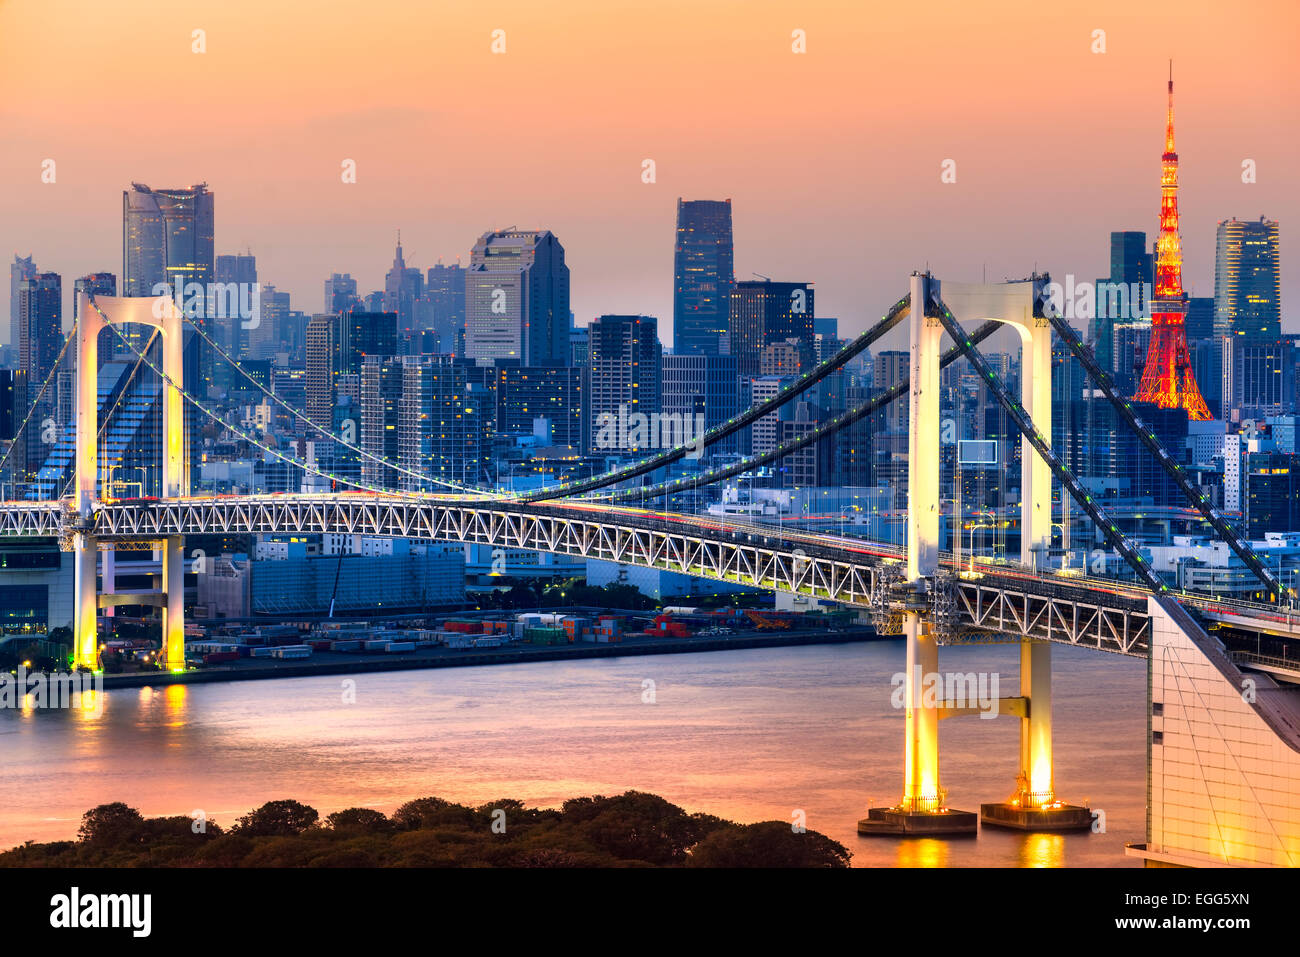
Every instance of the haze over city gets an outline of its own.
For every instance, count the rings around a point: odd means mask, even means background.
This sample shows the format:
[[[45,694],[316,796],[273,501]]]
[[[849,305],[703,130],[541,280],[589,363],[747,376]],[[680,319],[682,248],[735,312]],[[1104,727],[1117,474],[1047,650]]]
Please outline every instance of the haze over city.
[[[1283,249],[1300,209],[1293,171],[1300,135],[1288,119],[1300,88],[1288,64],[1300,14],[1292,3],[1002,3],[995,14],[958,1],[919,22],[911,10],[846,3],[744,3],[565,4],[561,11],[530,3],[353,4],[206,2],[0,3],[1,180],[16,187],[0,191],[0,247],[70,276],[121,268],[121,190],[133,180],[161,187],[206,182],[218,198],[217,252],[254,252],[261,279],[291,293],[296,309],[318,310],[321,281],[332,272],[351,272],[363,291],[382,287],[398,228],[411,264],[464,261],[484,230],[513,226],[550,229],[563,241],[572,273],[572,309],[580,325],[603,313],[655,314],[666,346],[671,339],[673,230],[676,199],[733,199],[737,280],[757,274],[816,283],[819,315],[841,316],[841,335],[861,331],[898,297],[907,273],[920,266],[972,281],[1021,277],[1035,267],[1091,279],[1105,274],[1108,232],[1120,228],[1156,233],[1160,138],[1168,57],[1178,85],[1184,284],[1191,295],[1213,295],[1214,224],[1230,217],[1281,221]],[[1284,256],[1283,303],[1300,296],[1294,261]],[[790,52],[795,29],[806,31],[807,55]],[[356,184],[340,181],[345,158],[357,163]],[[57,161],[56,183],[40,181],[46,158]],[[1241,182],[1245,159],[1256,161],[1257,182]],[[1300,331],[1295,311],[1284,309],[1283,331]],[[206,53],[191,52],[195,29],[205,30]],[[945,159],[955,160],[956,182],[939,179]],[[655,161],[655,183],[641,181],[645,159]],[[505,54],[490,52],[497,29],[504,30]],[[1093,52],[1095,30],[1104,30],[1105,53]]]

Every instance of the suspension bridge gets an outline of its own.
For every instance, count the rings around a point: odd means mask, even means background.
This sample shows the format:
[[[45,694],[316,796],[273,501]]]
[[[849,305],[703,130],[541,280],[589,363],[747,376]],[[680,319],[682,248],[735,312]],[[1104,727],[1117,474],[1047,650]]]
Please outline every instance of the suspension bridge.
[[[783,389],[692,442],[602,475],[518,494],[452,483],[382,460],[385,465],[445,491],[414,493],[376,487],[303,461],[229,420],[185,388],[181,340],[186,326],[293,419],[363,458],[377,458],[313,422],[251,376],[170,300],[79,295],[78,316],[62,352],[76,343],[75,454],[66,494],[56,499],[0,503],[0,538],[53,538],[74,555],[74,653],[78,667],[98,668],[98,609],[124,600],[97,560],[102,550],[150,545],[162,556],[159,594],[165,662],[184,671],[184,536],[196,534],[348,533],[523,548],[642,566],[835,601],[864,610],[882,634],[904,634],[908,674],[937,674],[940,645],[1014,640],[1021,649],[1020,690],[1000,708],[1021,721],[1020,765],[1012,798],[980,808],[984,823],[1035,829],[1090,827],[1092,813],[1058,798],[1052,774],[1051,647],[1064,643],[1148,659],[1148,748],[1152,791],[1145,842],[1130,852],[1151,862],[1300,864],[1300,813],[1285,804],[1300,782],[1300,707],[1284,667],[1251,667],[1206,628],[1237,634],[1300,638],[1294,597],[1186,473],[1050,304],[1047,275],[1001,284],[958,284],[915,272],[908,292],[871,328]],[[1054,335],[1066,344],[1116,411],[1196,510],[1259,581],[1258,601],[1234,602],[1176,594],[1051,448],[1051,350]],[[758,469],[860,421],[906,394],[910,403],[906,545],[633,506]],[[939,369],[964,356],[1021,434],[1021,561],[965,575],[940,540]],[[628,487],[770,414],[907,322],[911,366],[907,381],[764,453],[697,475]],[[162,380],[161,495],[118,500],[103,494],[99,457],[103,429],[97,397],[98,341],[107,329]],[[957,702],[931,700],[909,681],[906,688],[903,792],[896,806],[872,809],[858,827],[863,834],[972,833],[978,815],[951,808],[939,777],[939,720],[972,713]],[[253,447],[350,492],[235,495],[191,494],[184,455],[186,403]],[[1050,541],[1054,480],[1131,569],[1136,579],[1063,577],[1042,566]],[[1014,396],[978,347],[1002,325],[1016,329],[1023,347],[1020,396]],[[137,347],[121,330],[127,323],[151,327],[162,355]],[[980,323],[969,334],[960,321]]]

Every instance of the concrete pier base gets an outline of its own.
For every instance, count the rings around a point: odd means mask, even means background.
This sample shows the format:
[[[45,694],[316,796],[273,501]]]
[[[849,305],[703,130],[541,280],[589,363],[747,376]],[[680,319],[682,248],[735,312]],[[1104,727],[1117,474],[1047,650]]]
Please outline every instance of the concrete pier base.
[[[1090,829],[1094,820],[1090,808],[1067,804],[1051,807],[1026,807],[1004,803],[985,803],[980,806],[980,819],[983,824],[1005,828],[1028,831],[1069,831]]]
[[[864,836],[976,836],[978,829],[978,815],[973,812],[950,809],[915,812],[891,808],[870,808],[867,817],[858,822],[858,834]]]

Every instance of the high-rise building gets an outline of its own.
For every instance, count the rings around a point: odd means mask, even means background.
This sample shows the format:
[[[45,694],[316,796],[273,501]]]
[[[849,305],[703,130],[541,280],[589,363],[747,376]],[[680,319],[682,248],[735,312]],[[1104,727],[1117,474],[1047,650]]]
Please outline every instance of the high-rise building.
[[[32,279],[36,276],[38,271],[32,256],[20,257],[15,254],[14,261],[11,265],[11,292],[9,330],[7,343],[17,349],[19,342],[19,285],[22,281]]]
[[[265,359],[274,356],[277,352],[284,351],[284,327],[291,311],[291,293],[278,291],[274,285],[268,283],[261,286],[259,320],[256,327],[244,330],[240,343],[242,352],[241,358]]]
[[[780,422],[783,416],[787,417],[791,414],[794,403],[788,403],[777,410],[755,420],[750,427],[750,441],[749,454],[756,455],[768,453],[773,450],[781,439],[781,431]],[[790,376],[770,375],[762,375],[752,380],[751,394],[753,406],[757,406],[775,397],[791,380]]]
[[[728,327],[727,323],[731,288],[734,282],[734,252],[731,201],[685,201],[678,198],[674,264],[673,351],[679,355],[717,355],[722,353]]]
[[[324,283],[324,305],[323,309],[324,313],[336,314],[351,308],[359,303],[357,282],[348,273],[342,274],[334,273]]]
[[[113,297],[117,296],[117,278],[113,273],[101,272],[87,275],[74,280],[73,311],[73,319],[75,323],[79,318],[79,298],[81,294],[98,295]]]
[[[18,423],[14,420],[14,392],[15,372],[11,369],[0,369],[0,440],[8,441],[13,439],[15,430]]]
[[[518,367],[504,366],[497,369],[496,408],[496,431],[504,435],[532,435],[538,417],[548,420],[552,443],[557,446],[569,446],[585,454],[589,440],[587,410],[588,370],[580,366],[562,367]]]
[[[1151,324],[1152,334],[1142,378],[1133,401],[1152,403],[1162,409],[1181,408],[1193,420],[1208,421],[1211,415],[1195,379],[1186,339],[1185,320],[1187,304],[1182,285],[1182,258],[1177,199],[1178,179],[1178,155],[1175,148],[1172,66],[1168,90],[1165,150],[1162,156],[1160,228],[1156,245],[1155,277]]]
[[[1222,337],[1223,403],[1222,413],[1225,419],[1234,421],[1285,414],[1295,409],[1297,395],[1295,369],[1297,358],[1297,336],[1229,336]]]
[[[385,278],[384,311],[394,313],[397,317],[397,327],[400,335],[409,335],[415,320],[415,302],[423,293],[424,276],[419,269],[406,266],[399,233],[393,264]]]
[[[1269,532],[1293,533],[1300,532],[1300,455],[1277,451],[1247,453],[1245,473],[1245,512],[1249,537],[1259,539]]]
[[[361,446],[368,455],[362,462],[362,479],[365,484],[383,488],[399,489],[399,473],[395,467],[400,463],[398,423],[403,393],[403,369],[400,358],[394,356],[368,355],[361,364]]]
[[[1281,280],[1279,238],[1279,223],[1260,217],[1259,221],[1244,222],[1233,219],[1218,223],[1216,235],[1215,296],[1214,331],[1216,335],[1231,335],[1275,337],[1280,334],[1281,309],[1280,304]]]
[[[72,301],[74,324],[79,318],[79,299],[82,294],[113,297],[117,295],[117,277],[111,273],[103,272],[86,275],[75,280]],[[98,356],[101,363],[112,358],[126,358],[130,353],[127,347],[113,330],[105,329],[100,332],[98,339]],[[133,330],[121,327],[120,331],[127,334],[133,341],[137,340],[136,348],[142,349],[146,338],[129,335]]]
[[[175,189],[153,189],[134,182],[123,194],[123,296],[152,296],[155,284],[164,283],[174,288],[178,279],[183,285],[190,282],[207,283],[214,278],[214,197],[205,184]]]
[[[466,311],[466,271],[459,264],[447,265],[439,263],[427,270],[424,293],[416,303],[417,321],[419,328],[432,331],[438,338],[438,351],[445,354],[463,355]]]
[[[1141,231],[1112,231],[1110,238],[1109,277],[1097,280],[1094,316],[1089,333],[1099,364],[1106,369],[1111,368],[1113,359],[1111,330],[1114,324],[1148,317],[1150,304],[1147,300],[1154,283],[1154,254],[1146,249],[1146,233]]]
[[[258,290],[258,276],[255,256],[251,254],[223,254],[216,257],[215,268],[215,282],[233,291],[233,302],[251,302],[251,291]],[[214,316],[210,335],[232,358],[246,354],[243,344],[245,339],[261,325],[260,308],[256,315],[244,316],[233,314],[230,309],[217,310],[210,308],[209,313]],[[228,368],[224,362],[217,364],[216,368]],[[214,290],[210,299],[216,300],[217,296]]]
[[[399,463],[405,471],[399,475],[400,488],[410,491],[445,491],[446,487],[409,473],[441,479],[445,482],[479,484],[485,477],[487,464],[486,425],[493,411],[485,407],[489,397],[468,377],[466,366],[451,355],[401,357],[402,391],[398,419]]]
[[[589,333],[587,327],[576,327],[571,330],[570,337],[570,364],[576,366],[586,366],[590,358],[590,346]]]
[[[327,430],[332,427],[335,407],[335,389],[334,385],[336,359],[335,336],[338,320],[334,314],[315,315],[308,323],[306,333],[306,415],[312,423]]]
[[[814,291],[811,283],[779,282],[766,280],[736,282],[731,291],[728,321],[728,353],[736,357],[740,376],[748,378],[759,374],[762,349],[770,343],[793,338],[807,343],[810,350],[814,337]]]
[[[1211,295],[1206,297],[1189,297],[1188,302],[1188,311],[1185,318],[1185,325],[1186,337],[1189,344],[1210,339],[1214,336],[1214,299]],[[1198,373],[1197,382],[1203,382]]]
[[[466,277],[466,357],[476,359],[514,359],[524,366],[564,365],[568,363],[571,320],[570,306],[570,273],[561,243],[549,230],[504,230],[484,233],[474,245]]]
[[[878,393],[884,393],[910,378],[910,352],[895,350],[882,350],[873,357],[873,374],[872,379],[874,390]],[[907,432],[909,417],[909,396],[905,393],[896,400],[886,405],[883,411],[883,419],[884,431],[892,433]]]
[[[1112,372],[1116,385],[1121,391],[1129,392],[1136,388],[1145,369],[1152,336],[1152,324],[1144,322],[1117,323],[1112,326]]]
[[[41,396],[42,386],[52,374],[62,346],[62,294],[61,277],[56,273],[37,273],[35,277],[19,282],[18,335],[19,362],[15,382],[15,408],[24,416],[31,407],[31,417],[20,439],[23,446],[16,461],[22,472],[21,479],[26,480],[42,466],[50,442],[60,429],[55,420],[57,409],[57,391],[48,387]]]
[[[398,315],[392,312],[371,313],[353,309],[341,314],[336,319],[335,346],[336,353],[335,372],[341,374],[355,374],[360,372],[365,357],[373,355],[387,356],[398,354]]]
[[[657,336],[657,318],[637,315],[602,315],[588,325],[590,341],[590,385],[591,435],[598,436],[603,423],[602,416],[625,419],[636,412],[649,416],[660,411],[662,347]],[[633,450],[620,448],[623,453]]]
[[[106,360],[97,373],[98,420],[101,426],[98,441],[99,483],[101,495],[117,497],[158,495],[161,487],[160,463],[162,450],[161,407],[162,381],[148,366],[137,369],[133,359]],[[62,427],[42,445],[43,462],[24,496],[29,500],[47,500],[59,497],[72,478],[75,458],[76,428],[70,417],[62,420]],[[112,416],[111,429],[103,427],[110,412]]]
[[[739,391],[735,357],[727,355],[673,355],[663,355],[661,362],[662,394],[662,413],[693,416],[692,422],[703,422],[705,430],[720,426],[739,412]],[[738,437],[734,434],[707,448],[709,452],[736,452]]]

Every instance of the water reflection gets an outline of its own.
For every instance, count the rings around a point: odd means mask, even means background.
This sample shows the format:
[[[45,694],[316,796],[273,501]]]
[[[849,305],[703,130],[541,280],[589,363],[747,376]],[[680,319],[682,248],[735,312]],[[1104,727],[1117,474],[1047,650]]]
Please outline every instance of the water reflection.
[[[1058,833],[1043,832],[1024,834],[1020,850],[1020,866],[1031,868],[1060,867],[1065,865],[1065,837]]]
[[[913,838],[899,841],[896,866],[908,868],[940,868],[949,866],[949,842],[931,838]]]
[[[0,777],[0,845],[73,838],[82,813],[98,804],[121,799],[147,816],[178,815],[203,807],[224,826],[268,799],[293,797],[322,812],[364,805],[389,813],[403,802],[428,794],[475,805],[507,796],[551,808],[574,796],[649,790],[687,809],[741,821],[790,820],[790,808],[804,808],[810,826],[849,847],[855,865],[888,867],[1053,866],[1065,862],[1059,840],[988,829],[976,839],[862,839],[855,827],[871,795],[895,795],[902,778],[902,718],[890,704],[890,677],[900,668],[901,643],[881,643],[381,673],[358,676],[355,703],[342,704],[338,676],[114,690],[103,696],[103,712],[0,709],[0,748],[12,773]],[[1107,833],[1070,837],[1070,865],[1137,866],[1122,853],[1125,840],[1141,841],[1145,804],[1145,671],[1142,660],[1061,648],[1053,677],[1058,787],[1090,795],[1111,812]],[[1018,724],[972,721],[943,730],[943,768],[958,807],[1001,796],[1019,753]],[[944,650],[953,670],[1015,669],[1017,649],[955,646]],[[656,681],[657,704],[641,701],[646,678]]]

